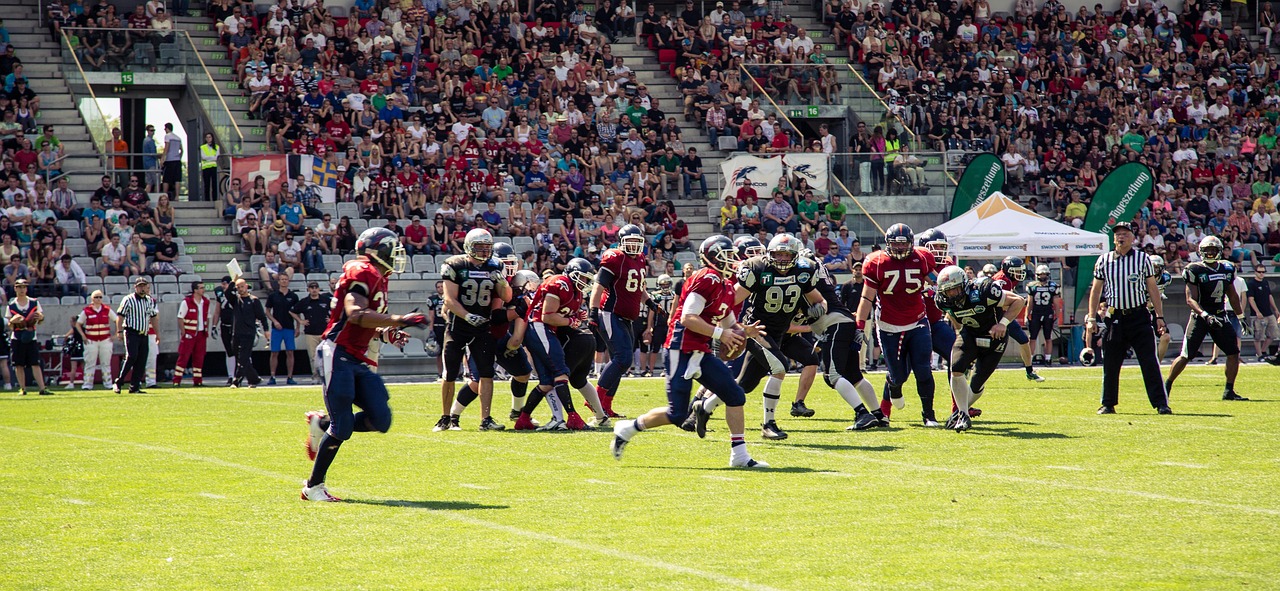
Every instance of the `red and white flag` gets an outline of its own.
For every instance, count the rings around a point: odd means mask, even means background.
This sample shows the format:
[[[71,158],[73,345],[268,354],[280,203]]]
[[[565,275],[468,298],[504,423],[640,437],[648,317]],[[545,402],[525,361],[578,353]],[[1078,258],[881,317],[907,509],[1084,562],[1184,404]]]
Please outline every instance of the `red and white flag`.
[[[270,193],[274,194],[288,182],[288,157],[284,155],[260,155],[254,156],[236,157],[232,159],[231,179],[240,179],[242,189],[248,191],[253,187],[257,178],[261,177]]]

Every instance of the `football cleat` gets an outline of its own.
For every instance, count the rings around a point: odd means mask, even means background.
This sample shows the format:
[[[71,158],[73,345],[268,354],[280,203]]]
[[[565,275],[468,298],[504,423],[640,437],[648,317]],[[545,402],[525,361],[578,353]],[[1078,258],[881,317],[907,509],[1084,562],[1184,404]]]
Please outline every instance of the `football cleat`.
[[[792,403],[790,414],[794,417],[812,417],[815,415],[815,411],[807,407],[803,401],[797,401]]]
[[[329,493],[324,483],[320,483],[314,486],[308,486],[305,481],[300,496],[302,500],[310,501],[331,502],[341,502],[341,499]]]
[[[982,410],[974,407],[971,407],[968,412],[969,418],[976,418],[982,416]]]
[[[308,435],[306,441],[306,449],[309,460],[314,461],[319,450],[320,442],[324,434],[324,429],[320,426],[325,413],[318,411],[310,411],[305,414],[305,418],[308,425]]]
[[[952,413],[948,419],[945,424],[945,429],[953,429],[958,421],[960,414],[958,410]]]
[[[712,414],[706,410],[701,400],[692,409],[691,417],[694,421],[694,430],[700,438],[705,438],[707,430],[707,425]],[[786,438],[784,432],[782,438]]]
[[[529,415],[523,414],[518,414],[515,422],[512,428],[517,431],[526,431],[535,430],[538,426]]]
[[[744,460],[738,460],[731,458],[730,463],[730,467],[737,468],[769,468],[770,466],[766,463],[762,461],[758,461],[748,457]]]
[[[553,418],[548,423],[536,428],[536,431],[569,431],[565,421]]]
[[[1249,401],[1249,399],[1245,397],[1239,395],[1232,390],[1228,390],[1223,393],[1222,400],[1227,401]]]
[[[857,417],[854,424],[845,429],[849,431],[861,431],[876,428],[880,426],[879,419],[870,413],[866,413]]]
[[[516,409],[512,409],[509,414],[509,420],[513,421],[517,421],[521,415],[521,411]]]
[[[480,431],[501,431],[505,429],[505,425],[497,423],[491,416],[485,418],[480,425]]]
[[[788,434],[779,427],[778,426],[775,421],[768,421],[762,425],[762,436],[764,439],[775,440],[783,440],[788,438]]]
[[[956,422],[953,428],[958,434],[971,428],[971,421],[967,414],[959,414],[956,418]]]
[[[1097,412],[1098,415],[1117,414],[1113,406],[1108,406],[1104,405],[1099,408]]]
[[[589,428],[577,412],[568,412],[567,419],[565,422],[565,426],[568,430],[579,431],[586,430]]]
[[[613,442],[611,444],[611,452],[615,460],[621,460],[625,448],[629,441],[619,436],[615,435]]]
[[[871,413],[878,421],[879,427],[886,428],[890,427],[890,421],[889,417],[885,415],[879,410],[876,410]]]
[[[445,431],[450,429],[450,417],[447,415],[442,415],[433,428],[433,432],[438,432]]]
[[[1040,376],[1033,370],[1033,371],[1027,373],[1026,378],[1031,381],[1039,382],[1043,382],[1046,380]]]
[[[923,426],[927,428],[937,428],[943,426],[933,417],[923,417]]]
[[[462,429],[460,426],[460,417],[455,415],[449,415],[449,421],[448,430],[453,431],[461,431]]]
[[[588,426],[596,429],[602,429],[611,428],[612,425],[609,417],[594,417],[586,423]]]
[[[1172,415],[1173,413],[1170,407],[1166,406],[1157,408],[1157,413],[1161,415]]]

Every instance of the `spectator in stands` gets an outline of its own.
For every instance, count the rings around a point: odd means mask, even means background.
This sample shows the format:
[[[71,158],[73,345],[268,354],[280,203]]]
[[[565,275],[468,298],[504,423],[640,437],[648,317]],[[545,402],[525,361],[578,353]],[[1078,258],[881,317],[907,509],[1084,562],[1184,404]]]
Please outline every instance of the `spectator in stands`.
[[[120,275],[127,277],[133,275],[133,269],[129,263],[129,247],[121,242],[119,234],[112,234],[110,239],[102,249],[102,265],[97,273],[103,277],[110,275]]]
[[[283,240],[276,246],[280,267],[287,267],[292,271],[298,273],[305,273],[307,270],[302,260],[303,244],[296,237],[296,235],[290,230],[286,232]]]
[[[733,197],[725,197],[722,205],[719,211],[719,225],[721,232],[727,235],[733,235],[742,231],[742,220],[739,214],[738,208]]]
[[[338,250],[340,254],[348,254],[353,252],[356,244],[357,235],[352,226],[349,216],[342,216],[339,221],[335,237]]]
[[[775,192],[772,200],[763,209],[763,227],[768,233],[773,234],[783,231],[794,233],[799,229],[794,210],[791,205],[784,200],[782,192]]]
[[[277,221],[283,221],[289,232],[296,234],[301,231],[305,217],[304,211],[302,205],[297,202],[295,198],[295,194],[286,192],[284,195],[284,201],[279,207],[277,211],[278,216]],[[305,186],[305,182],[300,174],[297,179],[297,182],[300,187]]]
[[[259,276],[263,286],[273,291],[277,289],[278,282],[279,278],[290,279],[293,277],[294,272],[293,268],[282,264],[277,260],[277,256],[274,250],[267,250],[264,256],[264,261],[262,265],[259,269]]]
[[[303,266],[307,272],[316,272],[321,273],[326,272],[325,266],[323,260],[323,251],[320,245],[320,241],[312,228],[306,228],[301,242],[302,250],[301,254]]]
[[[9,258],[9,264],[4,267],[4,286],[7,297],[12,298],[15,293],[13,288],[16,281],[20,279],[29,279],[29,268],[23,261],[21,255],[15,254]]]
[[[321,216],[321,223],[314,226],[315,235],[322,253],[326,254],[337,253],[339,250],[337,244],[337,226],[332,222],[332,218],[330,214],[326,213]]]
[[[148,273],[152,275],[169,274],[176,276],[182,274],[177,265],[177,261],[179,254],[178,245],[172,241],[171,233],[165,232],[162,236],[161,242],[156,245],[153,260],[148,269]]]
[[[78,263],[74,262],[69,254],[65,254],[60,257],[58,264],[54,267],[56,283],[59,287],[60,296],[78,295],[82,297],[86,294],[85,285],[87,280],[84,272]]]

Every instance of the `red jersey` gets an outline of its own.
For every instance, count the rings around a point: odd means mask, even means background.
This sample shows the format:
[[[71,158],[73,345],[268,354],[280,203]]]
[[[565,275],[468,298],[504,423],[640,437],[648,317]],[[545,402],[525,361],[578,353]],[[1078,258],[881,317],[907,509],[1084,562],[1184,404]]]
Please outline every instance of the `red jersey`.
[[[913,254],[903,259],[892,258],[887,251],[877,251],[865,258],[863,270],[866,284],[877,290],[880,308],[879,328],[891,332],[902,332],[914,327],[925,316],[924,291],[926,278],[935,272],[935,259],[931,252],[923,247],[913,247]]]
[[[600,269],[607,269],[613,276],[612,286],[607,286],[602,301],[602,309],[615,314],[624,319],[635,320],[639,315],[645,291],[644,277],[648,262],[642,255],[628,256],[619,248],[613,248],[605,251],[600,261]]]
[[[542,322],[544,299],[549,295],[557,296],[560,303],[558,311],[564,317],[573,317],[582,305],[582,295],[566,275],[555,275],[542,283],[535,292],[529,307],[527,318],[529,323]]]
[[[1002,271],[998,271],[995,275],[991,276],[992,282],[1003,290],[1011,291],[1016,287],[1016,283]]]
[[[368,347],[370,342],[376,335],[376,329],[347,324],[344,302],[347,293],[354,293],[366,297],[372,310],[379,313],[387,313],[387,289],[389,278],[377,269],[373,262],[360,258],[344,263],[342,274],[335,290],[334,299],[335,305],[331,312],[323,338],[335,341],[337,345],[362,362],[372,366],[378,365],[368,357]]]
[[[669,320],[668,335],[665,347],[678,349],[683,352],[700,352],[709,353],[711,337],[691,331],[687,331],[680,320],[684,314],[683,305],[690,294],[696,293],[702,296],[706,302],[698,317],[715,326],[732,312],[735,298],[733,286],[723,277],[710,268],[703,267],[686,280]]]

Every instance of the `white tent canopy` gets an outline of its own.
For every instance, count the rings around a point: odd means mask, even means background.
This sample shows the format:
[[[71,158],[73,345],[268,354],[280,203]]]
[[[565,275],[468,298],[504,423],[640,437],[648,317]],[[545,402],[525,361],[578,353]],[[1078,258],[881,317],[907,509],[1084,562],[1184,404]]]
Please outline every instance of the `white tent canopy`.
[[[1101,255],[1109,249],[1109,239],[1105,234],[1086,231],[1051,220],[1023,207],[1002,193],[996,192],[970,211],[936,228],[946,235],[952,254],[962,258],[984,259],[989,258],[1001,258],[1012,255],[1046,257],[1088,256]]]

